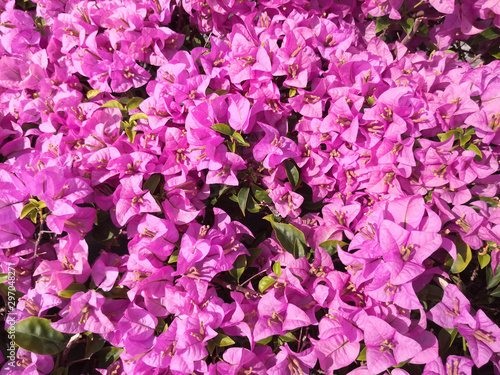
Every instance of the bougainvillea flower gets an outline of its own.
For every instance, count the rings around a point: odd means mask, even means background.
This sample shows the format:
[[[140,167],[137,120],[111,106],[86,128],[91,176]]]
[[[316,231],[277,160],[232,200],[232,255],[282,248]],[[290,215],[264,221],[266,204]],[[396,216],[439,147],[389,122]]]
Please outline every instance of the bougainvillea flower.
[[[479,368],[488,362],[494,353],[498,353],[500,350],[500,328],[491,320],[490,320],[482,310],[478,310],[474,318],[475,320],[474,324],[467,325],[458,323],[458,331],[467,341],[468,346],[475,365]]]
[[[77,292],[71,297],[71,301],[61,313],[62,318],[56,322],[51,323],[52,327],[57,331],[69,333],[81,333],[87,331],[103,334],[113,331],[115,327],[108,317],[102,313],[101,309],[105,301],[105,297],[95,291],[91,290],[85,293],[83,292]]]

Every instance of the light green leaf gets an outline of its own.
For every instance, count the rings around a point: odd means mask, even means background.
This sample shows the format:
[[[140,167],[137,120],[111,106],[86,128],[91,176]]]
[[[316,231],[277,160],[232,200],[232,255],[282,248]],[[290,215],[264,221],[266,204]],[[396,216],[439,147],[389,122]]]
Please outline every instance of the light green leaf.
[[[481,269],[483,269],[490,263],[491,257],[489,254],[486,254],[482,255],[478,255],[478,259]]]
[[[213,339],[216,346],[223,347],[231,346],[231,345],[235,344],[235,341],[229,336],[225,334],[220,333]]]
[[[376,21],[376,30],[375,28],[376,33],[378,33],[384,30],[388,27],[389,27],[392,21],[386,17],[378,17]]]
[[[275,262],[272,267],[273,272],[279,277],[282,273],[281,265],[280,262]]]
[[[296,337],[290,332],[288,332],[284,335],[279,335],[278,338],[280,342],[280,344],[287,343],[296,342],[298,341]]]
[[[260,292],[262,292],[262,293],[275,283],[277,281],[273,278],[268,276],[264,276],[259,282],[258,289],[259,287]]]
[[[65,349],[68,340],[62,333],[55,330],[50,326],[50,320],[33,316],[32,316],[18,322],[14,327],[15,329],[15,336],[14,340],[17,345],[26,350],[41,355],[53,355],[58,353]]]
[[[455,262],[449,255],[444,265],[451,267],[450,271],[455,274],[460,273],[467,268],[472,258],[472,253],[469,245],[468,245],[459,237],[455,244],[457,249],[457,259]]]
[[[241,134],[240,133],[234,132],[232,135],[233,138],[241,145],[246,147],[250,146],[250,144],[244,140]]]
[[[219,123],[212,125],[210,128],[220,133],[227,135],[233,135],[234,131],[229,125],[223,123]]]

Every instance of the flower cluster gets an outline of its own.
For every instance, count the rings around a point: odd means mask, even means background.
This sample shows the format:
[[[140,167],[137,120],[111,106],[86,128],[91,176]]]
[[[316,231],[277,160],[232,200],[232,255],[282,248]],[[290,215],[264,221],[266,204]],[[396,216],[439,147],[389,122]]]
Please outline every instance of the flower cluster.
[[[500,373],[500,329],[495,323],[500,311],[488,305],[500,296],[500,200],[500,95],[500,64],[492,50],[477,67],[469,62],[472,52],[482,52],[479,41],[498,42],[500,21],[499,1],[301,0],[218,1],[112,0],[4,1],[0,5],[0,260],[16,266],[18,305],[15,311],[17,355],[16,368],[5,363],[0,374],[99,373],[106,374],[306,374],[342,372],[352,374],[471,374],[474,368]],[[37,331],[37,340],[26,339],[30,331]]]

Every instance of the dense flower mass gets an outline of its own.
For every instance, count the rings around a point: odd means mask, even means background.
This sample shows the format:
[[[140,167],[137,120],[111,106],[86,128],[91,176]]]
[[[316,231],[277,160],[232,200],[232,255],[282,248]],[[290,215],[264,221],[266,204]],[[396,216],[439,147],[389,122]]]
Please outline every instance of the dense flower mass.
[[[3,342],[15,342],[15,356],[2,346],[0,374],[289,374],[409,374],[444,375],[500,373],[500,285],[500,167],[500,6],[497,0],[406,0],[240,0],[236,1],[204,0],[5,0],[0,2],[0,242]]]

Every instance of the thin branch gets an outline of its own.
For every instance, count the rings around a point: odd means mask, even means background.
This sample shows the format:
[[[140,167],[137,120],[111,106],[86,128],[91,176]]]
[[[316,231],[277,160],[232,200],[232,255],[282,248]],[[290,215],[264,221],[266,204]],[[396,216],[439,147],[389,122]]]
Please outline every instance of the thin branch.
[[[234,285],[227,282],[219,278],[216,278],[211,281],[213,282],[228,289],[232,291],[237,291],[245,294],[245,297],[251,296],[260,298],[264,296],[264,294],[245,287],[243,287],[239,285]]]
[[[246,284],[254,278],[263,273],[267,271],[267,269],[264,269],[243,282],[241,285],[242,285],[242,286]]]
[[[420,17],[415,19],[412,29],[409,34],[407,34],[401,43],[405,46],[407,46],[411,40],[418,30],[419,27],[423,19],[423,17]]]

